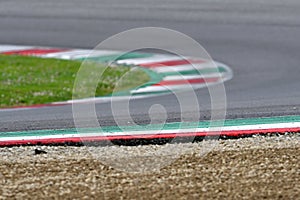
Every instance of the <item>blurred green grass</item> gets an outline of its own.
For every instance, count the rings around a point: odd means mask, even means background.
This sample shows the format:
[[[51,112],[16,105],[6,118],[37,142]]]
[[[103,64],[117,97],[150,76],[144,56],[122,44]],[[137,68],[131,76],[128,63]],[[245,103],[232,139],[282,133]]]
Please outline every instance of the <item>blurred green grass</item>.
[[[33,57],[10,55],[0,55],[0,107],[8,107],[28,105],[49,103],[52,102],[63,101],[72,99],[74,82],[78,71],[81,65],[81,61],[75,61],[52,59],[48,59]],[[111,94],[113,91],[116,92],[130,89],[146,83],[150,80],[149,76],[143,71],[135,68],[121,66],[111,67],[107,67],[103,64],[95,63],[89,63],[90,67],[88,80],[99,77],[99,73],[103,73],[97,82],[97,86],[93,93],[81,94],[77,97],[84,97],[103,96]],[[89,91],[88,87],[92,87],[92,85],[84,84],[82,90]]]

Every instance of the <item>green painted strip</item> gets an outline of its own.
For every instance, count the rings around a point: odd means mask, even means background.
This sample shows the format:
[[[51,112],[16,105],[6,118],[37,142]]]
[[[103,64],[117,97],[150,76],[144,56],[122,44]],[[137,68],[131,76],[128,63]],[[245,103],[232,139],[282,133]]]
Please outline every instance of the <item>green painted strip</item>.
[[[81,58],[77,60],[86,60],[100,62],[107,62],[120,60],[129,59],[138,58],[142,58],[151,57],[152,55],[153,54],[145,53],[138,53],[132,52],[134,53],[119,54],[115,54],[103,56],[99,56],[93,57]]]
[[[208,128],[210,124],[210,121],[202,121],[200,122],[186,122],[180,123],[182,122],[167,123],[163,125],[162,124],[158,124],[142,126],[124,126],[120,127],[114,126],[110,126],[99,128],[88,128],[80,129],[79,132],[83,134],[83,133],[106,132],[115,133],[113,132],[134,131],[164,130],[172,130],[192,128]],[[281,116],[283,117],[259,118],[239,119],[231,120],[227,120],[224,122],[224,126],[236,126],[251,125],[268,124],[285,123],[300,122],[300,116]],[[60,130],[43,130],[15,132],[0,132],[0,137],[12,137],[33,136],[59,135],[65,134],[63,135],[78,134],[77,129],[64,129]]]
[[[198,70],[179,71],[177,72],[170,72],[160,73],[165,76],[184,75],[202,75],[212,73],[221,73],[226,72],[226,69],[223,67],[218,67],[217,69],[213,68],[209,68]]]
[[[174,90],[170,90],[166,89],[161,91],[145,92],[137,92],[131,95],[134,95],[132,96],[143,95],[149,95],[160,94],[164,94],[174,92]],[[186,89],[185,91],[187,91]]]

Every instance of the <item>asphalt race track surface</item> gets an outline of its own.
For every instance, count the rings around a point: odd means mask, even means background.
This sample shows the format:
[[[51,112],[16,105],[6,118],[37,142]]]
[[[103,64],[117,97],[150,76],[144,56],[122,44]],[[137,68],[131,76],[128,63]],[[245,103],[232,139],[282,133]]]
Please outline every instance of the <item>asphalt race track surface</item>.
[[[38,45],[64,47],[85,48],[94,48],[98,43],[115,34],[131,28],[150,26],[156,26],[174,29],[190,36],[203,45],[213,58],[230,66],[234,74],[233,79],[225,83],[227,99],[227,118],[274,116],[299,114],[300,108],[300,78],[300,56],[300,2],[296,0],[283,1],[275,0],[247,0],[205,1],[191,0],[187,1],[171,0],[158,1],[134,0],[127,1],[115,0],[100,1],[94,0],[81,1],[67,0],[62,1],[58,0],[43,1],[33,0],[14,0],[6,1],[0,0],[0,44]],[[64,106],[29,110],[13,111],[0,111],[0,131],[6,131],[74,127],[71,106]],[[152,104],[162,104],[168,112],[168,121],[180,121],[180,112],[177,100],[168,95],[159,97],[131,101],[131,114],[138,123],[149,123],[148,110]],[[104,125],[115,124],[108,104],[98,104],[97,109],[100,123]],[[202,89],[197,94],[201,102],[201,119],[209,119],[210,109],[208,90]],[[191,109],[190,113],[191,119],[194,113]],[[126,40],[122,45],[126,45]]]
[[[0,44],[33,45],[92,49],[100,42],[113,35],[131,28],[150,26],[170,28],[187,34],[203,45],[213,58],[230,66],[234,74],[233,79],[225,83],[227,99],[227,119],[289,115],[299,115],[300,107],[300,56],[300,2],[296,0],[168,0],[126,0],[47,0],[0,0]],[[64,199],[69,198],[78,199],[225,199],[300,199],[299,174],[299,154],[300,146],[299,133],[268,137],[257,136],[232,140],[218,140],[218,145],[202,158],[201,153],[207,142],[158,145],[92,147],[88,149],[84,146],[29,146],[0,148],[0,199],[41,199],[45,198]],[[74,127],[71,105],[24,110],[0,110],[0,132],[21,130],[54,129]],[[196,115],[192,105],[183,113],[180,112],[179,104],[174,95],[167,95],[145,99],[132,100],[129,105],[132,118],[139,123],[160,122],[160,117],[150,119],[149,108],[155,104],[161,104],[168,113],[167,121],[181,121],[181,114],[185,116],[184,121],[194,120]],[[96,104],[97,115],[101,125],[114,125],[115,121],[109,103]],[[207,89],[201,89],[196,91],[199,99],[201,119],[210,119],[210,94]],[[144,173],[128,173],[126,169],[134,164],[137,170],[148,169],[147,164],[160,166],[158,171],[144,171]],[[191,151],[180,155],[173,163],[161,167],[164,162],[179,152],[184,152],[188,146]],[[177,151],[167,151],[169,156],[157,154],[156,149],[171,147]],[[118,113],[123,124],[128,124],[128,120],[121,109]],[[120,164],[122,171],[112,167]],[[117,161],[112,163],[107,165],[106,160]],[[125,46],[131,41],[125,41],[121,44]],[[93,153],[100,153],[100,160]],[[89,126],[88,118],[85,126]],[[186,94],[185,99],[191,98]]]

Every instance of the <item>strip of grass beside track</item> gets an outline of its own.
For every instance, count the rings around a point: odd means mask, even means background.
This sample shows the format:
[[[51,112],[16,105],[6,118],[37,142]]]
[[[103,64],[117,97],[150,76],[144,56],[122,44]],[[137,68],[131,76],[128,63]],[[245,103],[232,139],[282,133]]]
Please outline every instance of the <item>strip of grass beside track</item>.
[[[73,84],[77,73],[81,65],[81,61],[75,61],[52,59],[48,59],[32,57],[9,55],[0,55],[0,107],[8,107],[28,105],[49,103],[52,102],[63,101],[72,99]],[[104,71],[98,84],[95,94],[95,96],[103,96],[111,94],[114,90],[117,91],[129,89],[144,84],[150,80],[149,76],[142,70],[131,70],[131,68],[122,66],[106,68],[104,64],[94,63],[93,66],[95,70]],[[118,87],[115,90],[116,82]]]

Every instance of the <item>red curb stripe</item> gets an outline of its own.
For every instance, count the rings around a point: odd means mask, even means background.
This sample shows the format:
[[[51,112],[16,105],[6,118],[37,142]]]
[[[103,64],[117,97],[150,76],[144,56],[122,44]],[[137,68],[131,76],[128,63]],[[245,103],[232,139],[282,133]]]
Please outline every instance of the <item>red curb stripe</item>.
[[[68,51],[68,49],[44,49],[38,48],[35,48],[31,49],[23,50],[19,50],[3,52],[0,54],[10,55],[14,55],[14,54],[18,55],[22,55],[26,56],[31,55],[40,55],[52,53],[55,53]]]
[[[148,140],[155,139],[171,139],[179,137],[194,137],[217,136],[238,137],[245,136],[249,136],[259,134],[263,134],[276,133],[283,134],[287,132],[300,132],[300,127],[298,128],[276,128],[272,129],[250,130],[226,131],[224,131],[219,134],[219,132],[204,132],[178,133],[158,134],[150,135],[146,134],[136,135],[127,135],[105,136],[79,137],[73,137],[45,139],[38,139],[22,140],[0,141],[0,146],[5,146],[26,145],[39,145],[60,144],[69,143],[92,142],[110,141],[119,140],[131,140],[144,139]]]
[[[186,60],[175,60],[159,62],[155,62],[142,64],[139,64],[139,66],[146,67],[154,68],[155,67],[162,67],[166,66],[165,67],[181,65],[185,65],[190,64],[190,65],[194,64],[198,64],[206,62],[204,60],[188,59]]]
[[[161,86],[174,85],[191,84],[208,83],[212,82],[216,82],[220,79],[218,78],[198,78],[194,79],[190,79],[174,80],[170,80],[162,81],[156,84],[153,84],[153,86]]]

